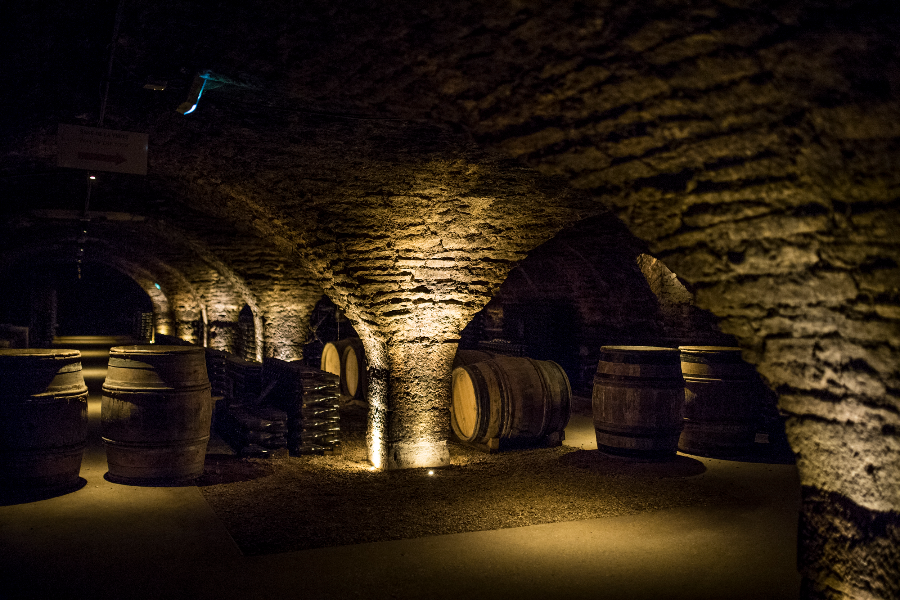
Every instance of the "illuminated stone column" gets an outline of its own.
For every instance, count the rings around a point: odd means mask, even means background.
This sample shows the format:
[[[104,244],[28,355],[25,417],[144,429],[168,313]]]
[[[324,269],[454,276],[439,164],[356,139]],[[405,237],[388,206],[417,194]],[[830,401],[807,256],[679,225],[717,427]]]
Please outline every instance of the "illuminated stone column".
[[[313,307],[288,305],[283,307],[274,306],[275,310],[264,308],[264,319],[265,325],[263,343],[265,356],[269,356],[287,361],[295,361],[303,358],[303,347],[308,337],[308,321]]]
[[[363,319],[355,307],[348,307],[348,314],[363,342],[367,363],[369,410],[367,432],[368,458],[375,467],[393,469],[446,466],[450,463],[447,442],[449,434],[450,379],[459,333],[478,307],[466,307],[456,304],[443,305],[429,302],[401,314],[382,316],[377,325],[368,315]]]
[[[448,340],[435,339],[395,340],[386,344],[362,333],[368,360],[369,417],[367,435],[369,459],[375,467],[394,469],[447,466],[449,462],[447,443],[449,434],[450,375],[457,346],[456,339]]]
[[[322,295],[321,287],[303,282],[299,283],[276,281],[264,289],[257,285],[253,285],[253,291],[258,293],[261,315],[264,326],[261,331],[257,329],[258,342],[264,356],[289,361],[302,360],[304,346],[310,339],[310,316],[316,304]]]
[[[233,290],[223,278],[218,278],[209,289],[207,300],[208,326],[208,344],[210,348],[235,354],[238,331],[238,320],[240,310],[244,304],[244,300]]]
[[[447,444],[449,433],[450,377],[457,346],[456,341],[423,340],[419,341],[400,341],[387,348],[390,361],[388,382],[389,398],[387,420],[387,467],[392,469],[440,466],[450,465]]]

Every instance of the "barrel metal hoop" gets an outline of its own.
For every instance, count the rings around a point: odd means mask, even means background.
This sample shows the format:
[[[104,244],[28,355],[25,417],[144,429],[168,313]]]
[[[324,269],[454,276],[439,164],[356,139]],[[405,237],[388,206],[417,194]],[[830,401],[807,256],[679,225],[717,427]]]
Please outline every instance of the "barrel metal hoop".
[[[501,368],[493,359],[479,364],[486,365],[493,373],[498,385],[498,397],[500,412],[500,429],[497,436],[502,439],[507,439],[510,435],[512,421],[515,416],[515,410],[510,399],[510,392],[511,386],[505,370]],[[490,404],[488,396],[488,405]],[[490,410],[490,406],[488,406],[488,411]]]
[[[604,433],[615,435],[625,435],[628,437],[651,438],[657,438],[661,436],[673,435],[678,436],[682,430],[682,426],[650,428],[646,427],[618,427],[614,424],[605,422],[595,426],[595,430]]]
[[[102,392],[109,392],[118,395],[139,395],[176,392],[174,393],[203,391],[205,389],[211,389],[211,384],[207,382],[190,386],[174,387],[160,387],[144,386],[140,387],[134,386],[120,386],[104,383],[102,387]]]
[[[644,377],[622,376],[603,374],[596,374],[594,380],[594,384],[611,384],[617,387],[636,388],[647,388],[678,389],[684,386],[683,379],[671,377],[664,378],[660,377]]]
[[[180,439],[167,440],[163,442],[139,442],[119,441],[111,440],[102,436],[102,440],[105,445],[117,447],[128,448],[155,449],[171,449],[174,444],[182,443],[186,445],[192,445],[200,443],[206,443],[210,439],[210,435]]]
[[[550,383],[546,377],[538,362],[530,358],[526,359],[531,363],[533,369],[537,372],[541,385],[543,414],[541,426],[538,430],[536,437],[539,438],[546,436],[548,432],[553,407],[551,405],[551,401],[553,397],[550,386]]]

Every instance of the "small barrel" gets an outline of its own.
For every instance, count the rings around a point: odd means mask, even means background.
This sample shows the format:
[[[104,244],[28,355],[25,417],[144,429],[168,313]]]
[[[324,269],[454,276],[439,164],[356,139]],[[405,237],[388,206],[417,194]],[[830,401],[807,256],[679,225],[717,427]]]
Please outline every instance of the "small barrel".
[[[494,358],[496,354],[481,350],[458,349],[454,358],[453,369],[454,369]]]
[[[570,418],[571,388],[564,370],[555,362],[516,357],[496,357],[492,359],[457,368],[452,372],[451,426],[457,437],[464,442],[487,444],[493,439],[517,442],[540,442],[551,434],[563,432]]]
[[[76,350],[52,349],[0,349],[0,481],[4,487],[50,489],[73,487],[77,485],[87,434],[87,406],[88,390],[83,379],[80,352]]]
[[[629,346],[603,346],[601,350],[592,395],[593,417],[598,446],[601,451],[611,454],[649,459],[666,458],[674,455],[683,425],[684,383],[682,378],[679,351],[672,348]]]
[[[727,457],[740,455],[753,448],[760,411],[759,406],[760,382],[753,367],[742,360],[740,347],[683,346],[679,348],[681,355],[681,365],[685,386],[684,429],[680,437],[678,447],[682,452],[709,457]]]
[[[107,456],[109,480],[120,483],[158,485],[175,485],[194,479],[202,474],[211,421],[211,395],[203,348],[186,346],[166,346],[148,345],[115,347],[110,350],[108,374],[102,388],[101,429]]]
[[[347,344],[347,340],[341,340],[339,341],[326,343],[323,349],[320,364],[320,370],[336,375],[340,377],[341,373],[341,365],[342,353]]]

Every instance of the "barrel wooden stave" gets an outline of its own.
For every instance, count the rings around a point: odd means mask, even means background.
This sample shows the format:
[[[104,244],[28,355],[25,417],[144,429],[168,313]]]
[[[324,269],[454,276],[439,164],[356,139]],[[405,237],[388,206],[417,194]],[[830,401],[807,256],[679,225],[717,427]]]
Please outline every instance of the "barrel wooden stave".
[[[679,441],[679,450],[686,453],[712,457],[728,457],[740,455],[752,449],[754,443],[759,409],[760,385],[751,366],[742,360],[740,348],[727,347],[681,346],[681,362],[685,385],[685,425]]]
[[[571,396],[569,381],[561,367],[552,361],[538,361],[526,358],[510,357],[496,357],[490,360],[475,363],[455,369],[452,376],[453,383],[451,411],[451,426],[456,436],[463,441],[484,444],[494,439],[528,443],[542,440],[551,434],[563,432],[569,420]]]
[[[76,350],[17,349],[0,351],[0,478],[5,486],[16,488],[40,488],[45,489],[69,487],[77,484],[87,435],[87,406],[88,390],[83,381],[80,352]]]
[[[675,455],[683,423],[684,388],[678,351],[670,348],[630,346],[605,346],[601,350],[592,396],[593,418],[598,447],[601,451],[611,454],[649,459],[664,458]]]
[[[493,359],[496,355],[493,353],[481,350],[462,349],[458,349],[454,358],[453,369],[483,361]]]
[[[174,484],[193,479],[202,474],[207,444],[210,436],[212,405],[203,349],[183,346],[128,346],[111,348],[108,375],[104,383],[101,410],[101,428],[106,449],[110,480],[123,483]]]

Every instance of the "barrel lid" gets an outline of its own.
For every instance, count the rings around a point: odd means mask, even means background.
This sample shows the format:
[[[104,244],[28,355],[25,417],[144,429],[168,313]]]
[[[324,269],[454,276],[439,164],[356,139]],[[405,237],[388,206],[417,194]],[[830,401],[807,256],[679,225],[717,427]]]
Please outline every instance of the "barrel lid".
[[[110,349],[110,355],[116,354],[121,355],[155,355],[185,353],[201,353],[206,352],[204,348],[193,346],[167,345],[161,345],[151,344],[149,345],[141,345],[119,346]]]
[[[683,352],[713,352],[717,353],[728,352],[741,352],[741,348],[737,347],[713,346],[679,346],[678,349]]]
[[[673,352],[677,350],[675,348],[667,347],[644,346],[602,346],[601,351],[610,351],[639,352]]]
[[[24,349],[0,349],[0,357],[16,357],[47,358],[57,358],[62,359],[77,358],[81,358],[81,351],[72,349],[38,348],[28,348]]]
[[[736,347],[702,346],[683,346],[678,348],[681,352],[681,360],[683,364],[731,364],[740,365],[745,364],[742,358],[742,352],[740,348]]]

